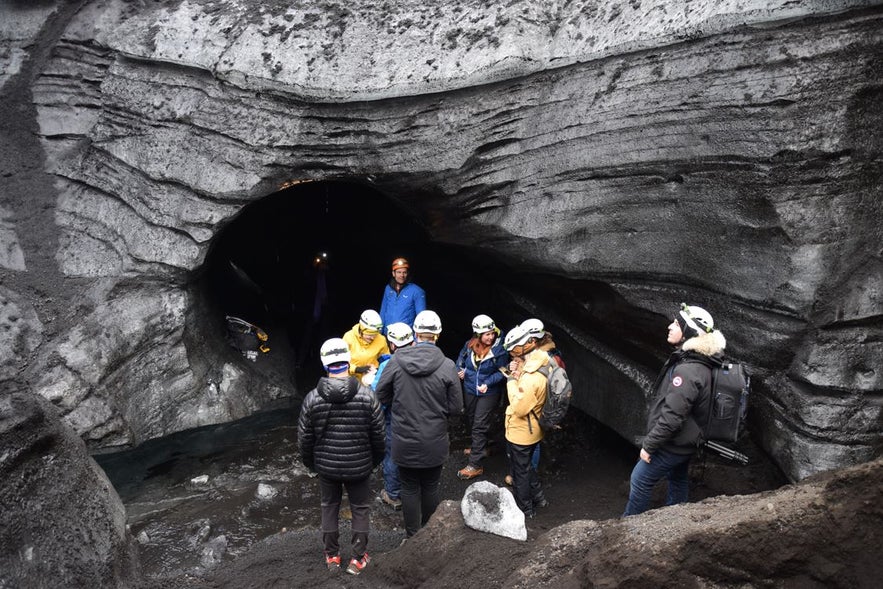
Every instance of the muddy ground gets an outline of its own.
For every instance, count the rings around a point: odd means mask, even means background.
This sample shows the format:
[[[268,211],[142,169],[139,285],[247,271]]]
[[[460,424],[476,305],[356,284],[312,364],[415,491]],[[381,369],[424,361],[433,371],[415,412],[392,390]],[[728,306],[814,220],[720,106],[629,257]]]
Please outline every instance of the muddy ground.
[[[317,480],[287,463],[294,458],[291,424],[281,422],[270,437],[256,441],[262,452],[275,445],[276,456],[265,456],[255,463],[253,444],[238,444],[236,452],[209,450],[196,462],[160,461],[140,483],[116,480],[130,513],[133,534],[141,537],[141,554],[146,576],[145,588],[193,587],[356,587],[420,586],[434,588],[473,586],[502,586],[517,562],[535,550],[544,534],[568,521],[619,518],[627,499],[629,475],[638,451],[604,426],[573,410],[564,429],[544,442],[540,473],[550,505],[528,522],[528,541],[520,542],[463,528],[458,505],[469,483],[456,479],[456,471],[467,463],[461,449],[467,445],[465,430],[459,422],[452,422],[452,450],[443,472],[442,495],[446,501],[437,513],[438,519],[405,544],[401,515],[378,501],[373,512],[369,551],[373,560],[367,571],[358,577],[329,574],[324,565],[319,537],[319,501]],[[745,494],[776,488],[786,483],[780,472],[749,446],[742,448],[754,458],[751,466],[739,467],[711,455],[693,461],[693,498],[697,500],[721,494]],[[159,488],[148,499],[143,491],[160,471],[176,471],[181,490],[174,509],[168,508],[169,496],[162,500]],[[502,486],[507,470],[501,436],[486,463],[483,478]],[[243,484],[216,484],[208,491],[195,490],[188,479],[202,472],[210,473],[211,480],[236,479]],[[269,479],[278,493],[272,500],[255,500],[257,479]],[[218,557],[207,547],[221,534],[227,542],[227,551]],[[348,546],[348,514],[344,508],[341,532],[344,557]],[[383,482],[376,473],[371,483],[378,494]],[[235,473],[251,472],[247,478]],[[184,443],[193,448],[193,438]],[[223,454],[226,458],[211,466]]]

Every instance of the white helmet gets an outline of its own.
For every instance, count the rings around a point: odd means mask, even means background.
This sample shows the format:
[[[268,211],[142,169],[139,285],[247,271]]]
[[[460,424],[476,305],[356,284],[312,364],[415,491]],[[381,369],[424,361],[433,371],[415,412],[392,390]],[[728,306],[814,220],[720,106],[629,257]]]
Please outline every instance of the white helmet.
[[[380,332],[383,327],[383,323],[379,313],[372,309],[363,310],[359,320],[359,324],[363,330],[366,330]]]
[[[681,309],[679,313],[687,327],[695,331],[697,334],[683,334],[688,338],[703,333],[710,333],[714,331],[714,320],[708,311],[696,306],[689,306],[681,302]]]
[[[424,310],[417,314],[414,323],[414,333],[420,333],[441,334],[442,328],[440,317],[434,311],[428,310]]]
[[[349,363],[351,360],[351,355],[346,342],[340,338],[332,338],[323,343],[320,349],[320,358],[322,365],[326,367],[343,362]]]
[[[398,322],[388,326],[387,331],[387,337],[388,341],[398,347],[406,346],[414,341],[413,331],[406,323]]]
[[[532,336],[522,325],[518,325],[508,332],[505,338],[504,344],[504,348],[506,351],[510,351],[517,346],[524,345]]]
[[[472,321],[472,329],[474,334],[482,334],[487,332],[496,330],[496,325],[492,318],[485,314],[481,314],[474,317]]]
[[[544,323],[540,320],[533,317],[522,322],[521,326],[529,333],[531,337],[542,338],[545,334]]]

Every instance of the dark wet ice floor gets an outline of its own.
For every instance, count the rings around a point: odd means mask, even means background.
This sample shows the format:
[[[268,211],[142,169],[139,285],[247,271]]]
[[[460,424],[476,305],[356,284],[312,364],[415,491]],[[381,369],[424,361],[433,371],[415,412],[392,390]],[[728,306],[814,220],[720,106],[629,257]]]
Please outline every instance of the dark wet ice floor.
[[[291,529],[318,525],[318,498],[313,480],[296,460],[296,408],[262,413],[236,422],[192,430],[148,442],[130,451],[94,457],[107,474],[126,507],[131,531],[140,544],[142,563],[147,573],[162,576],[201,567],[209,567],[219,559],[234,557],[256,542],[285,528]]]
[[[296,427],[297,407],[261,413],[236,422],[192,430],[148,442],[131,451],[94,456],[110,478],[125,505],[132,534],[139,544],[143,570],[148,576],[158,578],[200,573],[245,552],[256,543],[284,531],[296,531],[315,536],[316,554],[320,556],[318,483],[298,461]],[[600,520],[619,516],[627,500],[629,475],[637,457],[637,449],[602,425],[576,410],[569,413],[563,431],[552,434],[543,442],[540,475],[549,504],[529,526],[529,535],[539,534],[563,522],[578,519]],[[693,483],[692,498],[697,499],[724,491],[745,493],[774,487],[781,482],[747,476],[751,473],[709,460],[707,473]],[[459,501],[471,481],[459,481],[455,473],[467,463],[462,451],[469,443],[461,418],[451,419],[451,452],[442,472],[441,498]],[[377,500],[372,515],[372,550],[393,549],[404,536],[400,511],[394,511]],[[482,479],[503,486],[507,470],[502,431],[498,427]],[[379,468],[370,479],[376,498],[383,484]],[[348,512],[345,501],[341,515],[342,540],[348,533]]]

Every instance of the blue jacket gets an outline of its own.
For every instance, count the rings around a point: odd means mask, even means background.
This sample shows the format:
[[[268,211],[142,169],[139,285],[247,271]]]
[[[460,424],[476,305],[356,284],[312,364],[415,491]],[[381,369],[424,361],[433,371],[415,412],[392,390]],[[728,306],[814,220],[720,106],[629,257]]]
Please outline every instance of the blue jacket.
[[[424,289],[412,283],[406,283],[400,292],[396,293],[395,289],[390,284],[386,285],[380,310],[380,314],[383,324],[383,333],[386,334],[387,327],[393,323],[400,322],[413,326],[416,315],[426,309],[426,301]]]
[[[464,368],[465,372],[463,383],[463,388],[466,393],[478,396],[502,393],[505,389],[506,376],[499,370],[508,364],[509,356],[502,346],[502,339],[498,338],[485,358],[479,362],[475,362],[473,352],[468,348],[469,340],[464,345],[459,354],[456,362],[458,371]],[[479,393],[477,387],[486,383],[488,387],[486,393]]]

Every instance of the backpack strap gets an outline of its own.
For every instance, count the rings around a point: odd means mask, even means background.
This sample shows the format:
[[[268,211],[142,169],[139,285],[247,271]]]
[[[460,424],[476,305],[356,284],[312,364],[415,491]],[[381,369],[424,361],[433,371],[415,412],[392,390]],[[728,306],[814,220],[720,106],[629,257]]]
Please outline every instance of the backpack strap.
[[[721,356],[710,356],[694,353],[689,353],[678,363],[696,363],[706,366],[710,372],[710,379],[709,388],[707,392],[709,405],[708,408],[709,413],[705,424],[700,424],[696,417],[694,408],[686,418],[685,425],[689,423],[700,431],[696,446],[701,447],[704,445],[707,428],[712,418],[712,405],[717,384],[716,379],[717,370],[727,364]]]
[[[536,370],[546,378],[546,386],[547,398],[546,402],[549,403],[550,387],[550,382],[551,370],[548,365],[542,365]],[[531,412],[534,416],[538,423],[539,423],[540,416],[538,415],[532,410]],[[529,431],[533,432],[530,428],[530,415],[529,413],[528,418]]]

